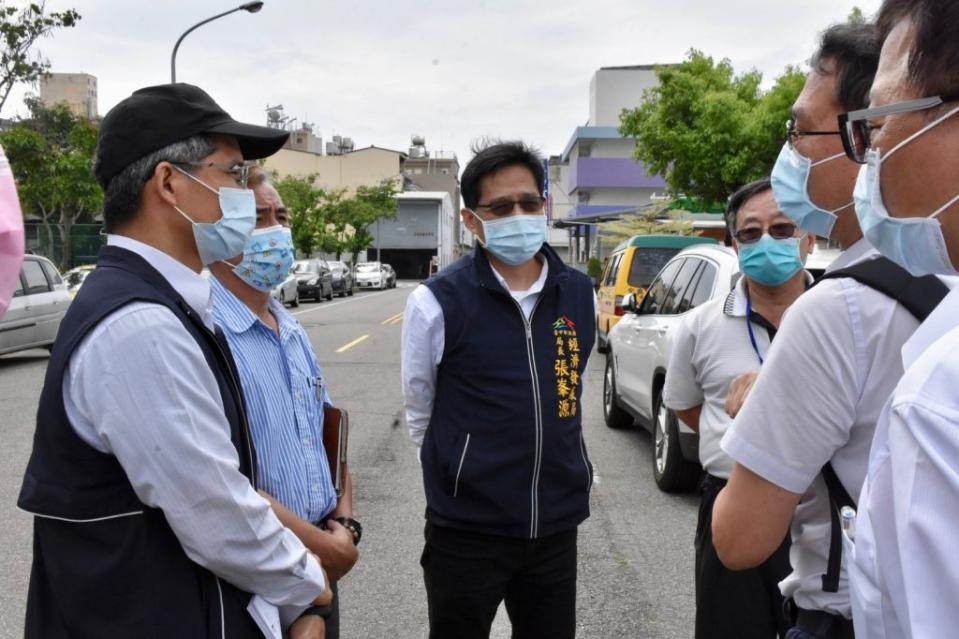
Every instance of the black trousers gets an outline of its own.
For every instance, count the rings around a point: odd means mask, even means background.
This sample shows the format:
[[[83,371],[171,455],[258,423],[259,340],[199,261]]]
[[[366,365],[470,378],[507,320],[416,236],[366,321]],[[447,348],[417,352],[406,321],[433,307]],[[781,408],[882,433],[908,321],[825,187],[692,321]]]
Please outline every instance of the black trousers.
[[[575,635],[576,579],[577,573],[577,533],[575,529],[541,539],[527,540],[480,534],[428,524],[425,533],[425,545],[421,560],[426,588],[431,639],[487,639],[499,604],[504,601],[512,626],[512,639],[572,639]]]
[[[695,542],[696,556],[696,618],[695,639],[771,639],[777,636],[784,638],[790,625],[783,610],[783,599],[777,584],[790,573],[789,553],[790,540],[788,535],[776,552],[763,564],[755,568],[742,571],[731,571],[722,564],[713,545],[711,527],[714,502],[725,481],[706,474],[701,485],[701,502]]]

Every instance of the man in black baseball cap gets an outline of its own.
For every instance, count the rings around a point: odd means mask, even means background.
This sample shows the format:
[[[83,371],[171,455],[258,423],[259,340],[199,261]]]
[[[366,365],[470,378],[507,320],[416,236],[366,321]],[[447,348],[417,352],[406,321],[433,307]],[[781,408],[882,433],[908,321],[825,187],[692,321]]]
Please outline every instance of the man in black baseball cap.
[[[261,637],[264,631],[247,611],[251,604],[264,615],[271,606],[296,608],[328,604],[332,597],[319,562],[277,518],[256,491],[256,466],[242,396],[228,344],[212,322],[210,286],[200,273],[202,266],[240,254],[255,224],[255,207],[244,161],[271,155],[286,141],[286,132],[236,122],[201,89],[183,83],[141,89],[112,109],[102,122],[94,171],[106,194],[103,215],[108,239],[95,268],[63,319],[50,359],[38,411],[34,446],[19,498],[19,507],[35,515],[34,548],[25,633],[27,637]]]

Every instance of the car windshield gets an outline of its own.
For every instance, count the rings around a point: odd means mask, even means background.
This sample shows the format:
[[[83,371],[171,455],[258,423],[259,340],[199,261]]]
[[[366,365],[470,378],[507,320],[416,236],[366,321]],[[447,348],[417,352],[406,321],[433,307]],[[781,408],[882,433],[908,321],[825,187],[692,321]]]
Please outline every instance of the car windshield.
[[[299,261],[295,263],[293,271],[295,273],[318,273],[318,267],[315,262],[305,261]]]
[[[632,259],[627,280],[629,286],[637,288],[647,288],[662,268],[681,249],[677,248],[637,248]]]
[[[357,265],[357,272],[362,273],[374,272],[378,271],[380,267],[377,263],[362,263]]]

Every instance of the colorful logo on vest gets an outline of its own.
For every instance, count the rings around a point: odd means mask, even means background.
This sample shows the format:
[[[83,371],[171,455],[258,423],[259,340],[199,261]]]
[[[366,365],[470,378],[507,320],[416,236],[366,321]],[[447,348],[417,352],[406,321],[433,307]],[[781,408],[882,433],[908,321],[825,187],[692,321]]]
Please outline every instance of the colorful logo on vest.
[[[556,352],[556,358],[554,368],[558,401],[558,418],[571,418],[577,415],[579,407],[580,370],[581,356],[579,342],[574,322],[564,315],[556,320],[553,324]]]

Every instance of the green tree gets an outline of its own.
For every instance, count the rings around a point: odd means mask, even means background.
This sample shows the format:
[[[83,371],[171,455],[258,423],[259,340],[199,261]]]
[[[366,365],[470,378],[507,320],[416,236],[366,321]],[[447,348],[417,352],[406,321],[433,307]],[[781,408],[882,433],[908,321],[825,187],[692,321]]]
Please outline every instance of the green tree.
[[[323,190],[314,186],[315,176],[310,175],[305,177],[289,176],[274,180],[274,185],[289,213],[289,220],[295,248],[305,257],[311,256],[318,246],[318,232],[323,223],[321,203],[326,194]]]
[[[25,215],[34,215],[40,218],[45,230],[51,257],[63,268],[71,267],[72,255],[71,247],[73,225],[79,222],[94,222],[94,216],[102,209],[103,193],[93,176],[92,167],[98,132],[96,126],[88,120],[74,116],[64,104],[47,108],[38,100],[27,100],[32,116],[16,123],[13,128],[0,134],[0,141],[8,156],[18,187],[18,192]],[[59,256],[54,254],[54,225],[58,231],[62,251]]]
[[[671,235],[700,235],[701,233],[693,228],[692,221],[688,219],[679,219],[688,212],[668,208],[670,203],[665,203],[650,207],[633,215],[627,216],[620,220],[601,223],[601,242],[607,246],[614,246],[627,239],[636,235],[664,234]]]
[[[804,81],[804,73],[790,66],[767,93],[761,90],[762,75],[756,70],[737,75],[728,59],[717,61],[699,51],[691,50],[682,64],[658,67],[659,86],[648,89],[641,104],[633,109],[624,109],[621,115],[620,133],[636,138],[635,157],[646,164],[650,171],[664,175],[671,195],[695,197],[710,203],[722,203],[733,190],[744,183],[768,174],[784,141],[784,125],[790,114],[790,108]]]
[[[49,70],[50,63],[37,52],[30,52],[37,40],[52,33],[56,29],[74,27],[81,18],[80,14],[72,9],[60,12],[46,13],[45,2],[32,2],[21,8],[0,4],[0,110],[3,107],[14,85],[20,83],[35,84],[39,78]]]

